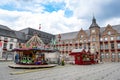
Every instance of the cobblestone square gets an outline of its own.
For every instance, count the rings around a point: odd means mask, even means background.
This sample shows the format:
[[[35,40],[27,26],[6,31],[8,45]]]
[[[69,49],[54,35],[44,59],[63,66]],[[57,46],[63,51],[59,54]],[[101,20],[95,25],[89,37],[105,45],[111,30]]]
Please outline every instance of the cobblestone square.
[[[26,69],[28,70],[22,69],[13,69],[8,67],[8,64],[11,64],[11,62],[0,62],[0,80],[120,80],[120,75],[119,77],[120,71],[120,63],[104,63],[92,65],[69,65],[61,66],[57,66],[53,68],[37,69]]]

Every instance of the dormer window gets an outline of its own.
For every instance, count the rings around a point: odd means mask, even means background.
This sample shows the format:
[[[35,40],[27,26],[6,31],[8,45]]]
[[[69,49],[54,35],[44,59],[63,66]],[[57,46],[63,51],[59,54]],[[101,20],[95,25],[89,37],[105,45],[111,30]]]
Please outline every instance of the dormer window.
[[[100,41],[103,41],[103,38],[100,38]]]
[[[92,38],[92,41],[96,41],[96,39],[94,38]]]
[[[111,35],[111,33],[112,32],[108,31],[108,35]]]
[[[83,35],[81,35],[80,38],[83,38]]]
[[[108,39],[107,37],[104,38],[106,42]]]

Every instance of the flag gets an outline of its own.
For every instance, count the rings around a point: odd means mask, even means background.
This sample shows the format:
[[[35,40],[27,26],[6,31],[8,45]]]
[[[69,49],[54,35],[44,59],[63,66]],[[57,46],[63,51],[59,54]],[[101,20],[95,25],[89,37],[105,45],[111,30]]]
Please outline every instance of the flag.
[[[0,40],[0,55],[2,51],[2,42]]]
[[[59,33],[58,36],[59,42],[61,38],[61,35]]]
[[[0,47],[2,47],[2,42],[0,40]]]
[[[41,24],[39,24],[39,31],[41,28]]]

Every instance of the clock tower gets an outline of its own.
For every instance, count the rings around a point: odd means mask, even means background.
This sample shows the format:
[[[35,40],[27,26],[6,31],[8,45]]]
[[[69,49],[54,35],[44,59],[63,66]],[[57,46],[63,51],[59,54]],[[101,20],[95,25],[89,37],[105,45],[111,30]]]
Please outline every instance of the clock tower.
[[[90,48],[93,52],[93,53],[97,52],[100,53],[100,28],[96,22],[96,20],[94,16],[93,15],[92,23],[89,28],[90,32]]]

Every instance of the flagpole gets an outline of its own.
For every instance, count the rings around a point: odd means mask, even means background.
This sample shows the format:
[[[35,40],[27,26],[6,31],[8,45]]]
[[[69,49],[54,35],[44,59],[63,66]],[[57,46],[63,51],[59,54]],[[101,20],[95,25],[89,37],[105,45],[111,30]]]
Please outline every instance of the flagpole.
[[[38,35],[40,38],[41,33],[40,35],[41,31],[40,33],[41,25],[40,23],[39,25],[39,31]]]
[[[41,24],[39,24],[39,31],[41,28]]]

